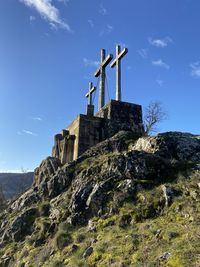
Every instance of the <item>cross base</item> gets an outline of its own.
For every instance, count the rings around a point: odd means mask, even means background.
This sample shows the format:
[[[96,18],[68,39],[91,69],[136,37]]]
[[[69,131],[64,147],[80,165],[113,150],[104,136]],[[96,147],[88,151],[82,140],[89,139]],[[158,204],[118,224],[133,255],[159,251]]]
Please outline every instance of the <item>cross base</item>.
[[[89,105],[88,103],[87,107],[87,111],[86,112],[87,116],[92,117],[94,116],[94,105]]]

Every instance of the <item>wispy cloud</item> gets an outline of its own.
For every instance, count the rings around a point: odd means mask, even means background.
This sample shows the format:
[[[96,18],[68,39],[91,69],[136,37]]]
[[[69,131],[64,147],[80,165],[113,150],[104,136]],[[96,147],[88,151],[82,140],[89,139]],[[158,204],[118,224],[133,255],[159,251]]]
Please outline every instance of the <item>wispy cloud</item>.
[[[157,79],[156,82],[160,87],[162,87],[164,83],[164,81],[160,79]]]
[[[173,43],[173,41],[170,37],[166,37],[162,39],[154,39],[150,37],[151,38],[148,38],[149,43],[154,46],[159,48],[163,48],[167,47],[170,43]]]
[[[148,49],[147,49],[141,48],[143,49],[138,50],[138,54],[144,59],[147,59],[148,57]]]
[[[40,117],[33,117],[32,119],[35,121],[42,121],[42,118]]]
[[[191,72],[190,71],[191,76],[198,78],[200,78],[200,62],[195,62],[190,64]]]
[[[104,4],[101,4],[99,9],[99,13],[104,16],[105,15],[107,15],[108,11],[107,13],[107,9],[102,5]]]
[[[112,25],[108,24],[107,24],[104,29],[100,32],[100,36],[103,36],[105,34],[109,34],[113,31],[114,27]]]
[[[91,28],[94,28],[94,24],[93,20],[89,19],[88,22]]]
[[[83,62],[86,67],[99,67],[97,66],[101,63],[98,61],[96,61],[85,58],[83,58]]]
[[[114,27],[113,26],[108,24],[106,27],[106,33],[110,33],[113,29]]]
[[[37,136],[37,134],[32,132],[33,131],[26,130],[22,130],[22,132],[28,135]]]
[[[29,19],[31,23],[36,20],[35,16],[30,16]]]
[[[159,59],[155,61],[152,61],[152,65],[155,66],[162,67],[160,68],[170,69],[170,66],[163,61],[162,59]]]
[[[18,131],[17,134],[20,135],[24,135],[25,134],[26,135],[37,136],[37,134],[29,130],[21,130],[23,131]]]
[[[34,8],[41,16],[49,22],[51,26],[54,25],[54,27],[60,27],[65,29],[70,32],[72,32],[72,31],[69,25],[65,22],[64,22],[60,16],[60,13],[58,9],[52,4],[52,0],[18,0],[23,3],[27,6],[31,8]]]

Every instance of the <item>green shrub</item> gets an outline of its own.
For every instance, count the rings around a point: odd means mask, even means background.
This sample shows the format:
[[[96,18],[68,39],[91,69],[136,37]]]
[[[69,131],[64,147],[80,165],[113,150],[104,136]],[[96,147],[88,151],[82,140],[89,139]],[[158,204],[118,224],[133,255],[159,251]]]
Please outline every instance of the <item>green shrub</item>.
[[[60,260],[54,260],[50,265],[50,267],[64,267],[65,266],[63,262]]]
[[[42,202],[40,206],[39,205],[39,210],[40,216],[48,216],[49,215],[49,211],[50,207],[49,202]]]
[[[80,233],[78,234],[77,234],[76,238],[76,242],[79,243],[83,242],[86,238],[85,234],[81,233]]]
[[[130,225],[132,218],[130,214],[125,214],[121,216],[119,220],[119,227],[124,228]]]
[[[184,267],[182,263],[181,262],[180,258],[177,256],[175,255],[171,257],[168,261],[166,265],[168,267]]]
[[[65,247],[72,243],[72,239],[71,235],[67,232],[63,230],[58,230],[57,234],[56,232],[55,240],[55,244],[58,249],[61,250]]]

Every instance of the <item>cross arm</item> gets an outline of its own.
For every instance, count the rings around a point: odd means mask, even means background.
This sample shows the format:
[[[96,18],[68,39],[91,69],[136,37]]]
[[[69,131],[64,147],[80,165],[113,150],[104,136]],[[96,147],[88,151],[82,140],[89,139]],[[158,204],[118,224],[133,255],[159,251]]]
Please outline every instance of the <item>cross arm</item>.
[[[95,73],[94,76],[97,77],[100,75],[101,70],[101,66],[100,66]]]
[[[95,73],[94,76],[97,77],[99,76],[101,72],[101,68],[105,68],[110,62],[112,60],[113,56],[112,54],[109,54],[101,64],[100,66]]]
[[[119,60],[128,53],[128,48],[124,48],[116,58],[110,65],[111,69],[112,68],[116,65],[117,60]]]
[[[85,95],[87,98],[91,95],[92,95],[95,90],[96,92],[96,87],[94,85],[89,92]]]

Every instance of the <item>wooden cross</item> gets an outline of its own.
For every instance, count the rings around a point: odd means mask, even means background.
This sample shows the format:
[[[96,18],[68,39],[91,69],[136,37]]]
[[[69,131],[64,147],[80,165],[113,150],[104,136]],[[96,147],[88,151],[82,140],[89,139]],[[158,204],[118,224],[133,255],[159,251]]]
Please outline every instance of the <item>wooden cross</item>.
[[[110,67],[113,68],[116,64],[116,99],[117,101],[121,101],[121,59],[127,54],[128,50],[128,48],[124,48],[121,52],[121,48],[120,45],[117,45],[116,48],[116,57],[112,63],[111,62]]]
[[[110,54],[106,57],[106,53],[105,49],[101,49],[101,61],[100,66],[95,73],[95,77],[99,77],[100,75],[100,86],[99,97],[99,101],[98,105],[99,107],[99,111],[105,104],[105,73],[105,69],[112,59],[114,55]]]
[[[92,105],[92,96],[95,91],[96,91],[96,87],[92,85],[94,84],[91,82],[89,84],[89,91],[86,95],[86,98],[88,98],[88,105]]]

